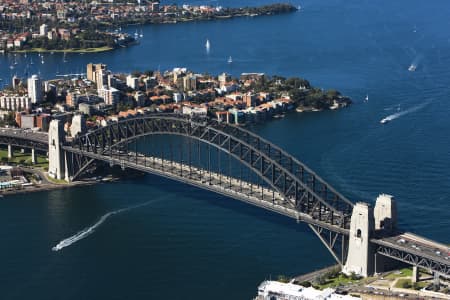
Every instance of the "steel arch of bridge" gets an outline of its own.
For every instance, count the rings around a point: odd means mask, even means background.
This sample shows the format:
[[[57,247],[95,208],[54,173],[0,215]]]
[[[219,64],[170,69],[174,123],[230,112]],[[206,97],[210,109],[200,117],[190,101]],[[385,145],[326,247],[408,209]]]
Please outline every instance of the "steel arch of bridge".
[[[146,135],[157,134],[163,134],[180,135],[199,140],[215,147],[231,155],[249,167],[274,189],[281,194],[291,207],[309,215],[315,219],[341,229],[348,229],[353,205],[350,201],[336,191],[306,166],[290,155],[272,143],[245,129],[208,119],[193,119],[168,114],[164,115],[154,115],[122,120],[75,138],[70,146],[83,152],[89,152],[102,155],[106,157],[112,154],[112,148],[122,143],[128,143]]]

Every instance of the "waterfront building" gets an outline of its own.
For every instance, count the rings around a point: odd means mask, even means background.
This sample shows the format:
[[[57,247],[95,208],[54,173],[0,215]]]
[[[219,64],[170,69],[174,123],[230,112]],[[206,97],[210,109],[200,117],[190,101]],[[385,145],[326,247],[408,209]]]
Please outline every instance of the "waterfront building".
[[[15,95],[9,95],[8,94],[0,96],[0,109],[10,111],[16,111],[27,110],[31,108],[31,98],[27,96]]]
[[[305,287],[291,283],[284,283],[276,281],[264,281],[258,288],[258,295],[254,300],[314,300],[318,299],[325,300],[356,300],[360,298],[349,295],[336,294],[334,289],[330,288],[327,288],[323,290],[319,290],[312,287]]]
[[[196,76],[192,75],[188,76],[183,77],[183,90],[186,91],[195,91],[197,88],[197,80]]]
[[[226,73],[223,73],[219,75],[218,78],[220,88],[223,88],[226,84],[227,82],[231,80],[231,76]]]
[[[32,75],[32,77],[28,79],[27,83],[28,89],[28,95],[31,99],[31,101],[33,104],[41,102],[43,99],[42,81],[41,80],[38,75]]]
[[[97,90],[98,90],[102,89],[105,85],[108,86],[107,83],[108,76],[107,71],[107,70],[102,68],[95,71],[95,81],[97,86]]]
[[[94,82],[97,80],[96,73],[102,70],[106,71],[107,67],[105,64],[96,64],[88,63],[87,66],[86,75],[88,80]]]
[[[94,74],[95,68],[94,64],[90,63],[86,65],[88,66],[87,67],[86,74],[87,80],[92,81],[94,81]]]
[[[21,79],[15,75],[14,75],[12,79],[12,85],[14,90],[16,90],[19,86],[21,82]]]

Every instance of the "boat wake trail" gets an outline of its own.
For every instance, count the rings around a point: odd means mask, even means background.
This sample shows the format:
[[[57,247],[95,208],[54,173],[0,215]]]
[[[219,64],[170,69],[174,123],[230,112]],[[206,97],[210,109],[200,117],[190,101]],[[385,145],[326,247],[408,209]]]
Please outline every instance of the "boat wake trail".
[[[382,120],[379,122],[383,124],[389,122],[407,114],[417,111],[423,108],[429,104],[429,102],[426,102],[419,105],[417,105],[409,109],[392,114],[382,119]]]
[[[56,252],[77,242],[78,241],[83,239],[95,232],[95,229],[107,220],[110,216],[118,214],[137,208],[147,205],[155,201],[153,199],[152,201],[148,201],[141,204],[136,205],[120,209],[115,211],[109,212],[104,215],[93,225],[89,227],[84,229],[77,233],[65,239],[60,241],[56,246],[52,247],[52,250]]]

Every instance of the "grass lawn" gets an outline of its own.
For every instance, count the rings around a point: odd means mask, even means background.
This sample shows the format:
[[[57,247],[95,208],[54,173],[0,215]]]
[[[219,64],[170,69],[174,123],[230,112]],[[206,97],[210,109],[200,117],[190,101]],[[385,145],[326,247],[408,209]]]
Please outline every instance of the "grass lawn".
[[[19,164],[32,166],[40,168],[48,168],[48,162],[46,157],[41,155],[37,155],[37,164],[32,164],[31,161],[31,154],[29,153],[22,153],[19,151],[14,151],[13,158],[9,159],[8,158],[8,153],[7,149],[0,149],[0,160],[2,161]]]
[[[410,268],[404,268],[398,271],[393,272],[384,278],[389,279],[394,279],[402,277],[408,277],[412,276],[412,269]]]
[[[337,287],[343,285],[349,284],[350,283],[357,282],[361,281],[359,279],[355,280],[352,280],[350,277],[344,276],[341,274],[338,275],[338,276],[334,278],[329,278],[324,284],[320,284],[316,286],[320,288],[320,289],[324,289],[330,287]]]
[[[49,50],[42,48],[34,48],[26,50],[22,50],[12,51],[18,53],[33,52],[48,53],[53,52],[57,52],[78,53],[92,53],[109,51],[114,49],[113,47],[103,46],[105,47],[91,48],[75,48],[59,50]]]
[[[412,283],[410,279],[402,278],[400,280],[399,278],[395,285],[396,288],[405,288],[419,290],[427,286],[430,283],[424,282],[418,282],[414,284]]]

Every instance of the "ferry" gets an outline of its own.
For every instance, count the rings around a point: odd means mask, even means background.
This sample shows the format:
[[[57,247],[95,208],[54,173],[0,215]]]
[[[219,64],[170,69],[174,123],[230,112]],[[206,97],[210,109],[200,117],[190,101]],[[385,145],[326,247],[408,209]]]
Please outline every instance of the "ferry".
[[[415,64],[411,64],[408,69],[408,71],[413,72],[416,70],[417,66]]]

